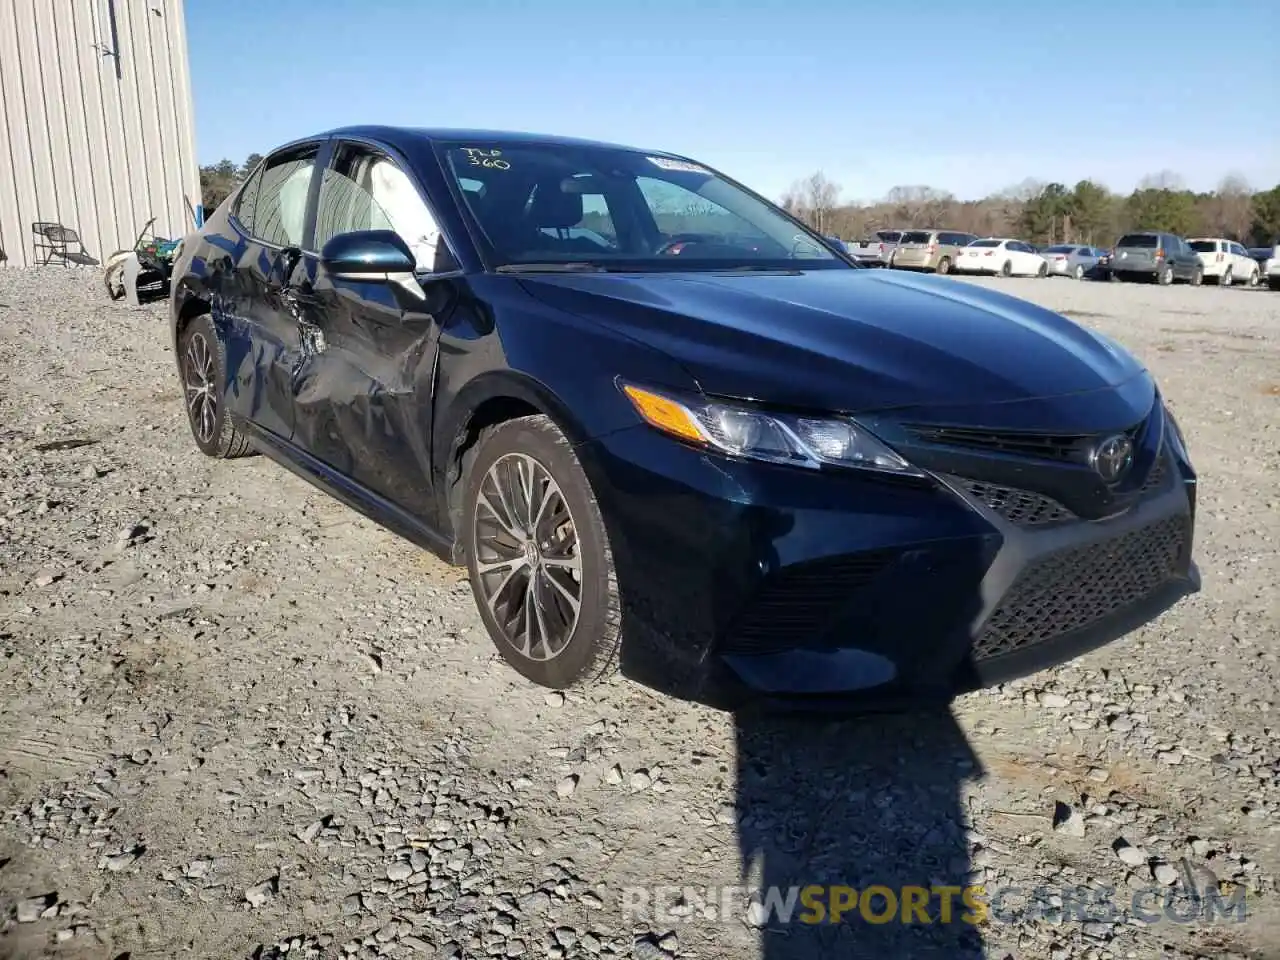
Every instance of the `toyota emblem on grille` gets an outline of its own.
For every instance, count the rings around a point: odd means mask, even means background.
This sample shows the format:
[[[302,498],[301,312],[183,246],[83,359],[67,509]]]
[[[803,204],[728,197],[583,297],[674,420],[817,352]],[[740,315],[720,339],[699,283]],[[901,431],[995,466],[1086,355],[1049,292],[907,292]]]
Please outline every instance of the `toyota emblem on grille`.
[[[1133,456],[1133,443],[1126,435],[1113,435],[1102,440],[1094,449],[1089,460],[1094,470],[1105,483],[1112,484],[1118,482],[1127,472],[1132,464]]]

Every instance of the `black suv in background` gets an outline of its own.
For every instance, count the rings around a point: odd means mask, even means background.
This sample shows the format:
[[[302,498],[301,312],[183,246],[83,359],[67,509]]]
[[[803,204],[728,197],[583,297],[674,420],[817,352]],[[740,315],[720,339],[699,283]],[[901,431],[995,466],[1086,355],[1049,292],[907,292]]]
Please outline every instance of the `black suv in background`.
[[[1154,279],[1164,286],[1179,280],[1184,280],[1195,286],[1201,285],[1203,278],[1203,267],[1196,253],[1184,239],[1169,233],[1148,231],[1127,234],[1121,237],[1113,249],[1109,264],[1110,280],[1117,281],[1141,277]]]

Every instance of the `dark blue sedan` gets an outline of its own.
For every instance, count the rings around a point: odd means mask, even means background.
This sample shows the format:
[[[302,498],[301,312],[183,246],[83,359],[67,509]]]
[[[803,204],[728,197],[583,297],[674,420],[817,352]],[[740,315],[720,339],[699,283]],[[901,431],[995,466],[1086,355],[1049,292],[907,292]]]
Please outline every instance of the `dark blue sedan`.
[[[172,339],[195,445],[214,458],[260,451],[384,526],[466,569],[483,622],[502,656],[529,680],[560,689],[615,672],[675,694],[731,705],[745,698],[813,705],[931,701],[1061,661],[1133,630],[1199,587],[1192,552],[1196,481],[1184,441],[1151,375],[1122,346],[1047,309],[949,278],[859,269],[798,220],[720,173],[686,157],[574,140],[504,133],[372,128],[339,129],[278,147],[184,244],[172,281]]]

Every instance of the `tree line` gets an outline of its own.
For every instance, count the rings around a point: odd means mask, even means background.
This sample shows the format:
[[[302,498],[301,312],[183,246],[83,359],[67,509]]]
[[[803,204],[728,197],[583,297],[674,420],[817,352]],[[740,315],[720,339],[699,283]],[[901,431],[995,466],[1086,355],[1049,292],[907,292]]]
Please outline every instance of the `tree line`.
[[[1253,189],[1241,176],[1226,176],[1212,192],[1197,192],[1186,189],[1175,174],[1167,171],[1144,178],[1129,195],[1116,194],[1094,181],[1082,180],[1073,186],[1030,179],[997,194],[978,200],[958,200],[950,192],[929,186],[896,186],[877,202],[864,204],[841,202],[842,188],[820,171],[794,184],[781,199],[782,205],[822,233],[850,240],[869,237],[875,230],[890,228],[944,228],[986,236],[1016,236],[1035,243],[1076,242],[1106,246],[1130,230],[1163,230],[1186,237],[1201,235],[1233,239],[1250,246],[1271,246],[1280,241],[1280,184],[1262,192]],[[199,168],[205,214],[211,213],[262,159],[253,153],[240,166],[227,159]]]
[[[1280,242],[1280,184],[1264,191],[1254,190],[1241,176],[1225,176],[1215,190],[1203,193],[1186,189],[1176,174],[1168,171],[1145,177],[1129,195],[1118,194],[1088,179],[1072,185],[1030,179],[997,194],[978,200],[960,201],[949,192],[928,186],[896,186],[876,203],[843,203],[840,186],[820,171],[796,183],[781,198],[782,205],[820,232],[847,240],[865,239],[881,228],[943,228],[986,236],[1012,236],[1036,243],[1072,242],[1103,246],[1113,244],[1121,234],[1136,230],[1162,230],[1182,236],[1212,236],[1235,240],[1248,246],[1269,247]]]

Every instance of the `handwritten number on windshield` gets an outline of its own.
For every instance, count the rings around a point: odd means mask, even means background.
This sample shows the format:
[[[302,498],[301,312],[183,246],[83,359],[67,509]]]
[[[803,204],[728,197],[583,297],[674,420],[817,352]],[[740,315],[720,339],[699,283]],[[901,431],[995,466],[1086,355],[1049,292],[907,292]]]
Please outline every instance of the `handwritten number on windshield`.
[[[469,165],[500,170],[509,170],[511,166],[509,162],[501,158],[501,151],[496,149],[490,150],[479,148],[462,148],[468,159]]]

